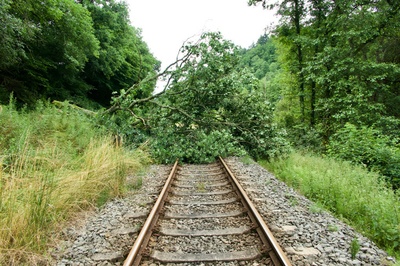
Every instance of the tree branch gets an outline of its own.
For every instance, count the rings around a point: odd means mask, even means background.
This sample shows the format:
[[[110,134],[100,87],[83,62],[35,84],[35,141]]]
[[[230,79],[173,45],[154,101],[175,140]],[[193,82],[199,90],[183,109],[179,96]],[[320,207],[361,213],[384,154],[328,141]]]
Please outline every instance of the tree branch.
[[[123,93],[116,98],[114,103],[111,107],[104,111],[104,113],[111,114],[118,110],[130,110],[136,105],[146,102],[150,101],[162,95],[166,92],[171,81],[174,77],[171,75],[172,71],[170,69],[175,66],[177,66],[177,68],[181,68],[183,64],[187,62],[193,54],[191,51],[190,51],[181,58],[178,58],[172,63],[165,68],[164,71],[150,77],[146,77],[146,78],[133,85],[129,88]],[[145,98],[139,99],[133,101],[126,107],[121,107],[121,103],[128,94],[132,91],[138,88],[143,84],[156,80],[163,76],[166,76],[169,75],[167,83],[161,92],[157,93]]]

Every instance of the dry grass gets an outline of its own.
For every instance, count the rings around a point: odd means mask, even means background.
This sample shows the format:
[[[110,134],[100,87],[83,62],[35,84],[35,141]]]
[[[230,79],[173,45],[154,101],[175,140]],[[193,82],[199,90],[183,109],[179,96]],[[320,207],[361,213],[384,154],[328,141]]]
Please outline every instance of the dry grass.
[[[50,236],[54,231],[58,224],[68,219],[73,213],[97,204],[99,200],[104,201],[109,198],[122,195],[126,174],[131,171],[137,171],[147,159],[146,155],[140,151],[130,152],[122,148],[114,148],[110,136],[91,140],[85,150],[76,156],[66,156],[58,146],[57,141],[37,145],[31,145],[32,137],[28,132],[18,154],[13,155],[7,164],[3,163],[4,156],[0,157],[0,225],[0,265],[24,265],[40,264],[41,254],[45,252]]]

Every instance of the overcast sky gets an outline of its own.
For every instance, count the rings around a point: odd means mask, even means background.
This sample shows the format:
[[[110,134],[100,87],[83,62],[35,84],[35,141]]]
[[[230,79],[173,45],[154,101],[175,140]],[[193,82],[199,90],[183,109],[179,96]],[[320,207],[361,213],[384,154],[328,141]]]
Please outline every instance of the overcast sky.
[[[143,40],[147,43],[151,51],[156,58],[162,62],[162,68],[173,62],[176,57],[177,53],[183,42],[193,35],[198,35],[205,31],[220,31],[225,38],[246,49],[260,37],[276,18],[271,11],[265,10],[260,6],[255,7],[247,5],[247,0],[126,0],[129,5],[131,22],[134,27],[142,29]]]

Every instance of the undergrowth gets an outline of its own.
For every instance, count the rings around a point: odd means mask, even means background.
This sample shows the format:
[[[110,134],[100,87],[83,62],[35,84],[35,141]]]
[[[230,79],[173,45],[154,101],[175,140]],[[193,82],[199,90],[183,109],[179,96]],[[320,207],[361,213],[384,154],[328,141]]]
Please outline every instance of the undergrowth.
[[[399,257],[400,253],[400,210],[399,193],[395,192],[384,183],[383,178],[379,174],[368,171],[365,167],[355,166],[347,162],[329,158],[324,158],[307,154],[303,154],[294,152],[287,157],[266,162],[261,162],[261,164],[271,171],[280,179],[299,190],[304,195],[323,206],[338,217],[345,220],[391,254]]]
[[[2,106],[0,113],[0,196],[0,265],[34,265],[45,259],[42,254],[46,252],[51,236],[58,230],[60,225],[75,213],[87,208],[102,204],[110,198],[120,196],[125,189],[125,177],[128,171],[138,170],[148,160],[146,155],[140,151],[129,151],[123,148],[118,148],[113,145],[111,136],[95,126],[91,119],[71,109],[58,109],[48,104],[39,105],[37,109],[32,111],[17,111],[11,106]]]

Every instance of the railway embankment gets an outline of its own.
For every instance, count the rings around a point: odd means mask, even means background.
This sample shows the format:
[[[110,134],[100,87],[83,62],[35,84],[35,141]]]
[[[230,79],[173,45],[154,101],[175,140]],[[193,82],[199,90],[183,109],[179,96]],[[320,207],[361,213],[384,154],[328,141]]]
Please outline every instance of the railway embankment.
[[[323,266],[344,265],[390,265],[391,258],[371,241],[357,232],[352,228],[336,218],[277,179],[269,172],[257,164],[253,163],[246,164],[237,158],[230,158],[226,161],[266,222],[293,265],[319,265]],[[73,226],[64,230],[64,241],[51,251],[55,259],[55,265],[122,265],[124,260],[161,189],[171,167],[167,166],[154,165],[142,178],[143,185],[139,190],[133,191],[124,198],[116,199],[107,203],[95,213],[89,216],[77,226]],[[184,265],[248,265],[243,262],[218,262],[200,263]],[[155,263],[148,265],[159,265]]]

